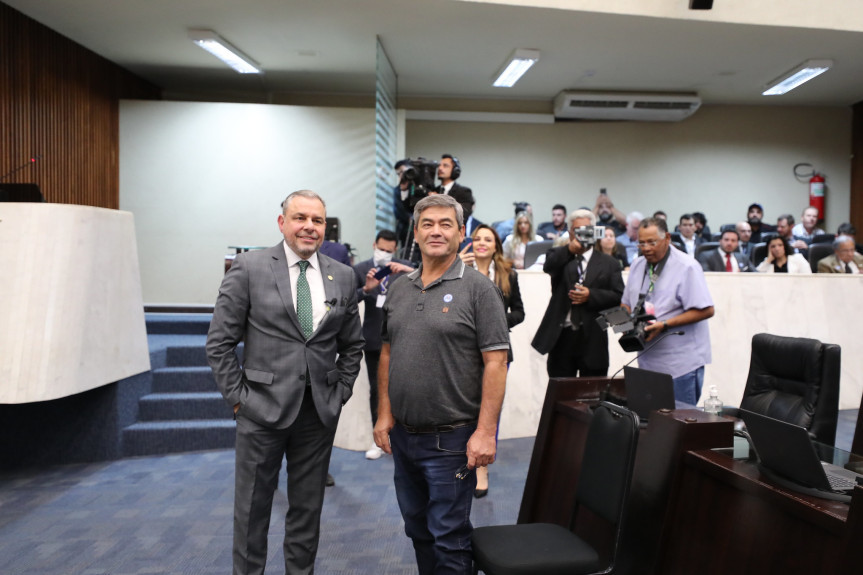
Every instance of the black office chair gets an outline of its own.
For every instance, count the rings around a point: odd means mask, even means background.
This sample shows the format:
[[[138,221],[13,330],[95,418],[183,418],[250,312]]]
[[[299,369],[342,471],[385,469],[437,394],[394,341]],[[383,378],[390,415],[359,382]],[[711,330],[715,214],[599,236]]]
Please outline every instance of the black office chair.
[[[702,253],[712,250],[718,249],[720,245],[718,241],[712,241],[710,242],[705,242],[696,247],[696,250],[694,256],[697,261],[699,257]]]
[[[735,230],[736,232],[736,224],[732,223],[728,224],[723,224],[720,228],[720,236],[721,238],[721,233],[726,232],[724,231]]]
[[[774,238],[778,237],[778,233],[774,231],[775,232],[765,232],[761,234],[760,239],[761,242],[768,243]]]
[[[762,242],[754,245],[751,250],[751,255],[750,260],[756,268],[766,257],[767,253],[767,243]]]
[[[528,243],[525,248],[524,267],[526,269],[533,265],[540,256],[545,254],[553,247],[554,241],[552,240],[545,240],[541,241],[533,241]]]
[[[805,338],[786,337],[763,333],[753,336],[750,369],[740,408],[794,424],[806,428],[817,442],[834,445],[838,418],[839,386],[841,359],[841,347],[834,344],[824,344],[817,340]],[[723,413],[737,417],[737,409],[724,407]]]
[[[811,244],[832,243],[835,238],[835,234],[827,233],[817,235],[812,238]]]
[[[583,574],[610,573],[621,551],[619,542],[626,515],[626,505],[634,464],[638,435],[638,416],[626,409],[607,402],[601,402],[595,411],[587,435],[581,471],[577,481],[576,502],[569,528],[554,524],[540,523],[482,527],[476,529],[473,534],[474,574],[480,570],[489,575]],[[602,554],[588,539],[592,533],[585,533],[583,538],[570,530],[581,505],[614,528],[614,542],[609,553]]]
[[[834,249],[831,243],[818,243],[809,245],[808,259],[813,273],[817,273],[818,261],[834,253]]]

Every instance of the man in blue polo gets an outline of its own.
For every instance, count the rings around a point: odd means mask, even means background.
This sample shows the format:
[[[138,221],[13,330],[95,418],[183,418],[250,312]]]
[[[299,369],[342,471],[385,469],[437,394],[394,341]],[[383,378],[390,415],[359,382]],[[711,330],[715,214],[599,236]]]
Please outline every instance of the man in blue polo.
[[[394,280],[383,308],[382,342],[378,380],[378,417],[374,433],[376,444],[394,457],[394,484],[407,535],[412,539],[420,575],[472,574],[470,509],[476,480],[473,469],[495,462],[497,425],[505,390],[507,354],[509,338],[502,296],[492,281],[461,261],[457,249],[464,236],[464,219],[460,204],[447,195],[431,195],[418,202],[414,212],[414,233],[422,255],[422,264],[417,270]]]
[[[642,254],[632,263],[621,304],[631,311],[644,295],[645,311],[655,316],[656,322],[646,327],[648,345],[637,361],[640,368],[671,374],[673,379],[676,399],[693,405],[697,403],[702,389],[705,365],[711,362],[711,348],[707,320],[714,315],[713,301],[708,290],[701,266],[696,260],[677,249],[670,249],[670,237],[665,220],[648,218],[641,221],[638,230],[638,247]],[[658,339],[651,345],[655,338],[667,330],[682,331],[683,335]]]

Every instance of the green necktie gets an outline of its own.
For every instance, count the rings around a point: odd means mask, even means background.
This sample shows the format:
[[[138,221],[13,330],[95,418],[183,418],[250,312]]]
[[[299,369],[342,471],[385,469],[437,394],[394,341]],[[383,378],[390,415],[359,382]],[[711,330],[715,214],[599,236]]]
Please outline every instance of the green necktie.
[[[305,339],[309,339],[313,332],[313,313],[311,295],[309,286],[306,275],[306,270],[309,265],[308,261],[302,260],[298,262],[300,269],[300,274],[297,281],[297,313],[303,332]]]

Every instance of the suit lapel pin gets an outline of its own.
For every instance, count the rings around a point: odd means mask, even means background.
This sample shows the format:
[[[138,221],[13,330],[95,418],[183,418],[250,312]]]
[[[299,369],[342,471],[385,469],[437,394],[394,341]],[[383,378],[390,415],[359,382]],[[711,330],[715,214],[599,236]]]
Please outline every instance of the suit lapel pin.
[[[334,279],[332,275],[329,275],[327,276],[328,280],[333,281],[333,279]]]

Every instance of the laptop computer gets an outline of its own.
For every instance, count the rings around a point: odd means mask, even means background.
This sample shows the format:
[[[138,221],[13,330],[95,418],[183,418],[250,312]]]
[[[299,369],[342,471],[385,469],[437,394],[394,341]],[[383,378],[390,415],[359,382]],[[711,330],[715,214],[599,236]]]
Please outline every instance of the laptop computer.
[[[863,475],[833,464],[821,461],[809,433],[805,428],[759,414],[741,409],[739,413],[746,425],[746,430],[765,474],[788,488],[825,498],[849,502],[851,493],[859,477],[863,485]],[[784,477],[790,484],[782,481]]]
[[[673,380],[670,374],[663,373],[627,366],[624,369],[624,381],[626,392],[626,399],[627,407],[638,415],[642,425],[646,424],[650,413],[657,410],[666,408],[672,410],[676,408],[674,395]]]

